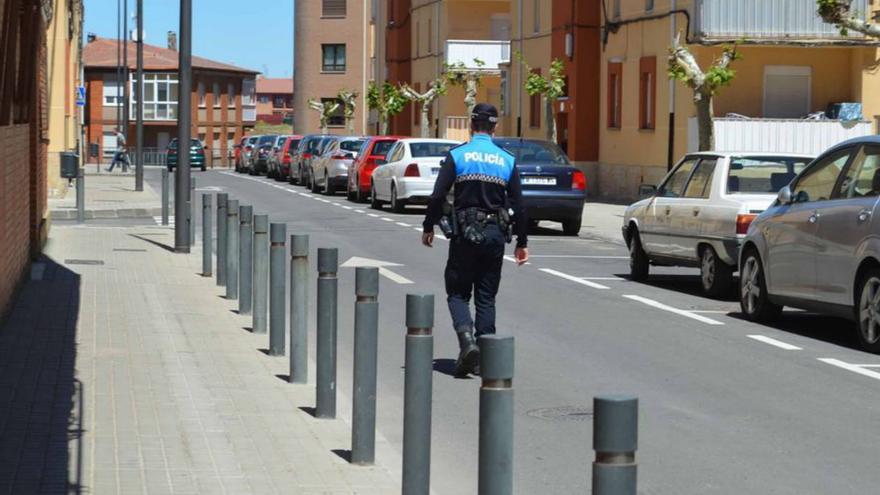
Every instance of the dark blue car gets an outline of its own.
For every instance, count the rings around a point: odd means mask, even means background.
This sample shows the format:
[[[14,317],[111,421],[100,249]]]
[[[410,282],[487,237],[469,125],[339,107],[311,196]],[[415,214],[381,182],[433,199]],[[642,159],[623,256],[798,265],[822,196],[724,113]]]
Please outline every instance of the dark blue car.
[[[508,137],[498,137],[493,139],[496,144],[514,155],[522,184],[523,198],[528,217],[533,225],[542,220],[561,222],[565,235],[577,235],[580,230],[584,203],[586,196],[586,180],[583,172],[574,167],[563,152],[556,144],[543,140]]]

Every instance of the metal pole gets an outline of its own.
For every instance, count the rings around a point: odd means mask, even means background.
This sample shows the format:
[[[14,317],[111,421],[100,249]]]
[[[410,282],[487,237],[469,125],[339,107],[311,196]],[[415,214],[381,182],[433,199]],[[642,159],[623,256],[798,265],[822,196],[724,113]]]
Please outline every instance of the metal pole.
[[[165,226],[169,225],[169,172],[167,168],[163,167],[162,171],[161,198],[162,203],[161,207],[162,221],[162,225]],[[218,206],[220,204],[218,198]]]
[[[203,233],[202,264],[203,270],[202,275],[207,277],[212,276],[212,214],[212,201],[210,193],[202,193],[202,225]]]
[[[191,87],[192,79],[191,54],[192,0],[180,0],[180,21],[179,64],[178,121],[178,152],[175,181],[175,251],[185,253],[190,252],[188,226],[185,221],[186,213],[184,206],[189,192],[190,168],[190,156],[188,152],[191,139]],[[237,260],[236,255],[229,258]],[[236,204],[235,215],[238,213]],[[237,291],[237,282],[234,290]]]
[[[252,332],[256,334],[265,334],[267,329],[268,294],[269,278],[269,222],[268,215],[255,215],[254,222],[253,257],[254,261],[253,272],[253,305],[252,309],[253,315]]]
[[[290,383],[307,384],[308,375],[308,269],[309,235],[290,235],[291,248],[290,285],[290,364],[289,379]]]
[[[239,242],[240,246],[239,253],[239,315],[250,315],[252,311],[253,294],[252,290],[253,276],[253,208],[249,205],[242,205],[239,211]]]
[[[217,193],[217,210],[216,214],[217,226],[217,241],[216,280],[218,286],[224,286],[226,282],[226,242],[227,213],[228,193]]]
[[[189,218],[190,222],[188,229],[190,246],[195,246],[196,215],[196,196],[195,192],[196,188],[196,178],[190,178],[190,187],[189,198],[190,214]]]
[[[375,459],[375,448],[378,330],[378,304],[379,278],[378,267],[357,267],[356,272],[356,293],[354,335],[352,432],[351,463],[365,465],[373,464]]]
[[[227,205],[226,238],[226,299],[234,300],[238,298],[238,259],[239,241],[238,237],[239,229],[239,200],[228,200]]]
[[[85,178],[84,180],[85,172],[84,167],[79,167],[77,171],[76,190],[77,223],[85,223]]]
[[[514,392],[512,386],[514,371],[514,337],[510,336],[486,335],[479,338],[481,354],[481,377],[479,425],[479,460],[478,495],[511,495],[513,491],[513,424]]]
[[[130,110],[129,103],[129,80],[128,53],[127,49],[129,36],[128,31],[128,8],[129,0],[123,0],[123,64],[122,68],[123,82],[123,125],[122,132],[126,140],[126,149],[128,145],[129,117]]]
[[[286,285],[285,269],[286,259],[286,223],[271,223],[270,228],[270,248],[269,255],[270,259],[269,282],[269,328],[270,336],[269,355],[274,356],[282,356],[285,352],[285,341],[286,323],[285,319]]]
[[[635,456],[638,440],[638,399],[632,396],[615,395],[594,397],[593,447],[595,451],[595,459],[592,470],[592,493],[596,495],[635,495],[637,491],[637,467]]]
[[[429,495],[430,489],[431,424],[433,355],[434,296],[408,294],[406,298],[406,327],[404,412],[403,439],[403,458],[402,495]]]
[[[338,248],[319,248],[317,264],[318,271],[317,292],[317,332],[316,353],[317,357],[316,382],[316,418],[336,418],[336,382],[337,326]]]
[[[121,133],[121,98],[120,92],[122,88],[121,61],[121,49],[122,45],[121,38],[121,24],[122,0],[117,0],[117,25],[116,52],[117,56],[116,79],[116,91],[115,95],[116,99],[116,131]]]
[[[135,187],[136,191],[143,191],[144,168],[143,159],[143,105],[142,101],[143,89],[143,0],[137,0],[137,25],[136,60],[137,66],[136,73],[137,83],[135,87],[136,115],[136,154]]]

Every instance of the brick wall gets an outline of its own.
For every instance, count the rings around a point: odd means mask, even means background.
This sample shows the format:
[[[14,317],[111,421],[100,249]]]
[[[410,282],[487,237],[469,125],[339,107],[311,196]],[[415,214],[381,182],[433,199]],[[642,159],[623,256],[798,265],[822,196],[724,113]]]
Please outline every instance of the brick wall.
[[[3,164],[0,168],[0,253],[4,253],[0,258],[0,318],[4,314],[18,285],[23,278],[28,267],[30,245],[30,230],[28,225],[30,216],[30,172],[31,155],[29,145],[31,130],[30,123],[0,127],[0,149],[5,150]]]

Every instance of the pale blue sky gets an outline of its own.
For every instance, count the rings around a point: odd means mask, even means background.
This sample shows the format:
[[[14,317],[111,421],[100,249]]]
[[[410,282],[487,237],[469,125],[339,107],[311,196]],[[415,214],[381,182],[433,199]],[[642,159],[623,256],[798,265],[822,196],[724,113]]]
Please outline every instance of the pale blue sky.
[[[193,18],[193,54],[214,60],[264,72],[270,77],[291,77],[292,67],[293,0],[192,0]],[[166,47],[167,30],[179,31],[179,0],[144,0],[144,21],[145,43]],[[100,37],[115,38],[117,34],[117,5],[120,0],[85,0],[85,33],[93,32]],[[135,0],[128,0],[130,17],[134,15],[136,8]],[[133,19],[129,18],[129,29],[133,30]]]

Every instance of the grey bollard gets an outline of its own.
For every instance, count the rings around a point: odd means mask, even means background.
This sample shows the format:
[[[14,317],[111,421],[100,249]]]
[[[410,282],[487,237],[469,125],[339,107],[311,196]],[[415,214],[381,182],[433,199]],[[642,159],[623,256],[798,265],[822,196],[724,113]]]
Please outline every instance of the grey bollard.
[[[167,167],[163,167],[162,170],[161,193],[161,203],[162,226],[169,226],[169,171]]]
[[[85,223],[85,178],[84,180],[85,171],[83,167],[79,167],[77,170],[76,191],[77,223]]]
[[[514,394],[512,383],[514,372],[514,338],[510,336],[484,335],[479,338],[482,385],[480,389],[479,412],[479,454],[478,495],[511,495],[513,491],[513,428]]]
[[[253,315],[252,332],[256,334],[267,334],[268,295],[269,279],[269,220],[268,215],[254,215],[254,228],[253,251],[254,260],[253,273],[253,304],[252,311]]]
[[[202,237],[202,262],[203,276],[208,277],[212,276],[212,214],[213,216],[211,194],[207,193],[202,193],[202,226],[203,232]]]
[[[290,360],[289,383],[305,384],[308,380],[308,269],[309,235],[290,235],[290,242],[291,261],[290,270],[290,313],[289,317],[290,333]]]
[[[286,263],[286,223],[274,223],[270,224],[269,277],[269,356],[282,356],[285,352],[285,343],[286,323],[285,319],[286,287],[285,267]]]
[[[224,286],[226,282],[226,242],[227,213],[228,193],[217,193],[217,210],[216,214],[217,226],[217,239],[216,280],[218,286]]]
[[[406,298],[406,327],[404,412],[403,427],[403,458],[402,495],[428,495],[430,491],[431,425],[432,395],[433,352],[434,296],[408,294]]]
[[[190,179],[189,208],[189,241],[191,246],[194,246],[196,237],[195,233],[196,219],[196,179],[192,177]]]
[[[230,300],[234,300],[238,298],[238,259],[239,241],[238,237],[239,229],[239,200],[228,200],[227,205],[226,238],[226,298]]]
[[[338,250],[334,248],[319,248],[317,263],[318,272],[317,291],[316,380],[316,418],[336,418],[336,384],[337,324]]]
[[[356,267],[356,294],[354,332],[352,425],[351,458],[352,464],[367,465],[373,464],[375,459],[376,398],[377,390],[378,306],[379,277],[378,268],[372,267]]]
[[[253,255],[253,207],[249,205],[244,205],[239,208],[239,312],[240,315],[250,315],[252,311]]]
[[[596,495],[637,495],[637,467],[635,456],[638,440],[638,398],[631,396],[613,395],[594,397],[593,406],[594,417],[593,428],[593,447],[595,451],[595,459],[592,469],[592,493]]]

